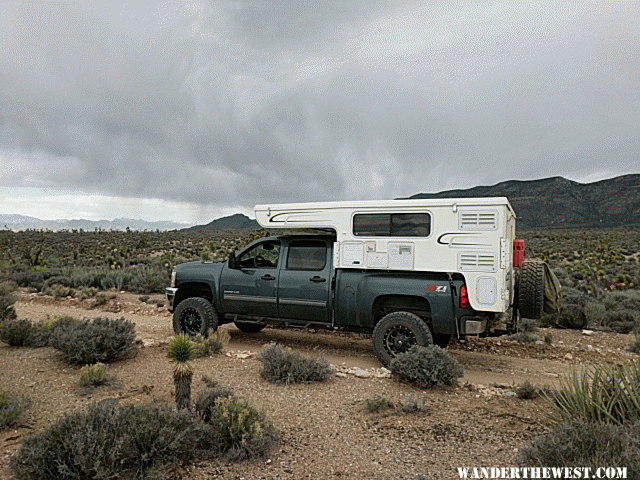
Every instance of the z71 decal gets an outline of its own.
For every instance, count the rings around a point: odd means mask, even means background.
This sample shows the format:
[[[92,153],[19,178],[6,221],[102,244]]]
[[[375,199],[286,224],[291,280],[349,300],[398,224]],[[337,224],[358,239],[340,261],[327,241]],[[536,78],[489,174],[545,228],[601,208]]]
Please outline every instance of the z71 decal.
[[[426,290],[429,291],[433,291],[437,293],[446,293],[447,291],[447,286],[441,285],[429,285]]]

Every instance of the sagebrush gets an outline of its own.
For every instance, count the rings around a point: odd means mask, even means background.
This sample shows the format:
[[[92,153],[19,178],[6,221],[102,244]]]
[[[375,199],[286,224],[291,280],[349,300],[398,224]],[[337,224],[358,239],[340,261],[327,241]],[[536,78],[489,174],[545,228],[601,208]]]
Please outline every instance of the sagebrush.
[[[392,359],[389,367],[393,376],[402,381],[414,384],[422,388],[446,385],[453,385],[457,383],[457,379],[463,376],[463,368],[456,359],[451,356],[447,351],[435,345],[423,346],[414,345],[406,352],[401,353]]]
[[[55,321],[49,344],[62,352],[65,360],[73,364],[81,364],[108,363],[134,356],[137,352],[140,343],[136,338],[134,324],[123,317],[116,319],[102,317],[81,321],[66,317]]]
[[[324,358],[318,357],[304,357],[300,353],[287,350],[279,345],[270,345],[262,350],[257,359],[262,362],[263,366],[261,376],[270,382],[279,384],[306,383],[324,381],[330,378],[334,372],[330,365]]]
[[[12,427],[20,423],[21,418],[28,401],[15,395],[3,390],[0,390],[0,430],[3,430],[7,428]]]
[[[624,426],[594,422],[572,421],[557,425],[548,433],[537,438],[524,447],[520,449],[517,459],[518,464],[523,467],[563,467],[572,466],[589,467],[593,473],[600,467],[627,467],[627,478],[640,478],[640,423],[629,424]]]

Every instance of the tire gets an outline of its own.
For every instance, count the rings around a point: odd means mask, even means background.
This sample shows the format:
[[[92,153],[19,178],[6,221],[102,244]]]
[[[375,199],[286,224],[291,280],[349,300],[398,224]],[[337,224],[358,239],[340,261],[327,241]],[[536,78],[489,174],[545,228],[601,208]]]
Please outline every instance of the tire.
[[[213,306],[207,299],[200,297],[192,297],[186,299],[179,303],[174,312],[173,317],[173,326],[175,334],[180,334],[184,333],[193,336],[198,335],[207,336],[209,329],[216,330],[218,326],[218,321],[217,314]]]
[[[397,311],[399,312],[393,312],[383,317],[373,330],[372,339],[373,344],[376,355],[382,364],[387,367],[395,356],[408,350],[413,345],[427,346],[433,343],[432,333],[426,323],[418,316],[409,312]]]
[[[439,347],[442,348],[446,348],[449,343],[453,335],[449,334],[433,334],[433,343]]]
[[[241,331],[245,333],[256,333],[260,331],[266,327],[266,325],[252,322],[234,321],[235,326]]]
[[[533,260],[525,260],[520,267],[520,275],[518,289],[518,307],[521,317],[532,319],[538,319],[542,316],[544,305],[544,293],[545,287],[544,262]]]

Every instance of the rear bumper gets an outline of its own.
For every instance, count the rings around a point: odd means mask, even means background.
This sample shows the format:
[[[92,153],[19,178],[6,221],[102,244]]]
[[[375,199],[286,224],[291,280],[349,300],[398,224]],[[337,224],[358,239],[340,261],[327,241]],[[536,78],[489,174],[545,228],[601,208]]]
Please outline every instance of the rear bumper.
[[[481,334],[487,331],[488,323],[487,318],[483,317],[476,317],[468,316],[462,318],[461,325],[461,333],[465,335],[476,335]]]
[[[175,295],[178,289],[173,287],[169,287],[165,289],[165,293],[168,305],[168,310],[173,313]]]

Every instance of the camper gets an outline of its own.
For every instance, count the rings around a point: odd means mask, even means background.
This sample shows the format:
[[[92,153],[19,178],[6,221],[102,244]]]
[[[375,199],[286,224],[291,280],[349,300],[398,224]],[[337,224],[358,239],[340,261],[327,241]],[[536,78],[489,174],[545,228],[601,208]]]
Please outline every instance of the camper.
[[[528,318],[538,318],[542,313],[544,298],[544,270],[542,262],[524,261],[523,242],[515,239],[515,213],[506,198],[483,198],[305,203],[258,205],[254,209],[258,224],[279,234],[259,239],[219,263],[195,262],[176,266],[167,293],[176,332],[205,333],[223,323],[233,322],[243,331],[257,332],[269,323],[287,326],[339,329],[371,333],[376,355],[387,366],[393,357],[415,345],[437,344],[445,347],[453,335],[463,342],[467,335],[485,335],[499,319],[514,323],[518,312]]]

